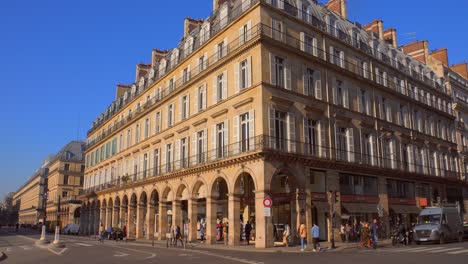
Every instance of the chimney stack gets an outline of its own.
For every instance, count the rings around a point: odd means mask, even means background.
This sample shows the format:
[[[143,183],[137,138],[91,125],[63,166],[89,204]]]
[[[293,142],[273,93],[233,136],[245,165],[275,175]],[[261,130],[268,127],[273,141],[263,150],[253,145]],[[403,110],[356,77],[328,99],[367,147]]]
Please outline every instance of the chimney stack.
[[[396,29],[390,28],[383,32],[383,37],[386,42],[392,45],[396,48],[398,47],[397,44],[397,40]]]
[[[435,59],[443,63],[444,66],[448,67],[449,65],[448,54],[448,52],[447,48],[443,48],[438,50],[432,51],[431,56]]]
[[[468,66],[467,62],[463,62],[463,63],[456,64],[451,66],[450,69],[457,73],[463,77],[468,80]]]
[[[168,52],[167,50],[153,49],[152,52],[152,62],[151,66],[154,67],[155,67],[156,63],[167,56]]]
[[[336,13],[342,17],[346,19],[347,19],[347,9],[346,0],[329,0],[325,5],[326,8]]]
[[[118,84],[117,83],[116,92],[116,99],[115,97],[116,101],[119,97],[123,96],[124,93],[132,87],[130,85]]]
[[[136,77],[135,82],[139,82],[139,81],[141,77],[145,77],[148,74],[151,67],[151,65],[149,64],[137,64],[136,69]]]
[[[202,25],[203,23],[203,19],[200,19],[196,20],[189,17],[186,17],[184,21],[184,37],[185,39],[188,35],[189,37],[190,32],[198,26]]]
[[[217,10],[219,7],[220,6],[224,3],[228,1],[229,0],[213,0],[213,11]]]
[[[429,52],[428,46],[428,42],[426,41],[416,41],[402,46],[403,52],[417,60],[418,60],[424,63],[427,63],[427,59]]]
[[[379,19],[377,19],[368,24],[363,26],[363,29],[369,32],[377,34],[377,35],[379,39],[384,40],[383,21]]]

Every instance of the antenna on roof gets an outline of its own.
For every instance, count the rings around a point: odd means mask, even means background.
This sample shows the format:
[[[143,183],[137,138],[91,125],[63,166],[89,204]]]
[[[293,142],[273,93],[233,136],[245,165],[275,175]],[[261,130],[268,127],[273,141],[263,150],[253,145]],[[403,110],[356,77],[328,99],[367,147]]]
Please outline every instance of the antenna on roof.
[[[401,34],[408,37],[406,38],[411,41],[417,40],[416,39],[417,32],[410,32],[409,33],[405,33]]]

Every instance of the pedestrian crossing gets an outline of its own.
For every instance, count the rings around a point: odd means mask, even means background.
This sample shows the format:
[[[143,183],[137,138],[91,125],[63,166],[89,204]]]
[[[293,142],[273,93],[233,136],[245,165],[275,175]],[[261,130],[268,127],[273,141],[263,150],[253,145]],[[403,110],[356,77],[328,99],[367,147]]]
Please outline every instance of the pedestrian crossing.
[[[461,247],[446,245],[448,246],[419,246],[413,247],[391,248],[384,248],[376,250],[376,252],[399,253],[416,253],[433,254],[437,254],[460,255],[467,255],[468,257],[468,248],[466,247]]]

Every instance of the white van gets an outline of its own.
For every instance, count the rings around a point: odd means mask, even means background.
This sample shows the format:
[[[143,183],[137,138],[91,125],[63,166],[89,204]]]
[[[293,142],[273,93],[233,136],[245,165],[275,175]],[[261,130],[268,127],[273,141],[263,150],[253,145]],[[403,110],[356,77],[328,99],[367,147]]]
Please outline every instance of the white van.
[[[79,233],[79,225],[77,224],[68,224],[64,227],[63,232],[63,234],[69,235],[72,234],[78,235]]]
[[[458,240],[459,242],[463,242],[463,223],[459,212],[457,206],[444,206],[440,207],[428,207],[422,210],[418,218],[418,222],[414,229],[414,240],[418,245],[422,242],[438,242],[442,244],[448,241]]]

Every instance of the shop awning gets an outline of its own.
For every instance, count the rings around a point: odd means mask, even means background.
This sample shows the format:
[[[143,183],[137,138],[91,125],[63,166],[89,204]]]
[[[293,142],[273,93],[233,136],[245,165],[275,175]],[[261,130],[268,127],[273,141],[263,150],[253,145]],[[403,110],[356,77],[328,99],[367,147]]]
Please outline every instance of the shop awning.
[[[329,212],[330,210],[329,204],[328,202],[314,201],[313,200],[313,204],[316,208],[318,213],[319,212]]]
[[[342,206],[350,213],[376,213],[378,212],[377,208],[377,204],[357,203],[342,203]]]
[[[413,205],[390,205],[390,209],[394,211],[395,213],[400,214],[419,214],[421,211],[417,206]]]

